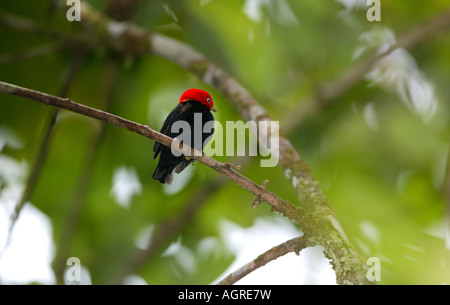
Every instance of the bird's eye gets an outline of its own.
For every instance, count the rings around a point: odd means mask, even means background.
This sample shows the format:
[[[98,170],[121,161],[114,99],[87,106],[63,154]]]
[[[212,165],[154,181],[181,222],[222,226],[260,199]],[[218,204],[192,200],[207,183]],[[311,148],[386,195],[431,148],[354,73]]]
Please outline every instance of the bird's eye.
[[[206,99],[207,103],[211,103],[211,99],[209,98]]]

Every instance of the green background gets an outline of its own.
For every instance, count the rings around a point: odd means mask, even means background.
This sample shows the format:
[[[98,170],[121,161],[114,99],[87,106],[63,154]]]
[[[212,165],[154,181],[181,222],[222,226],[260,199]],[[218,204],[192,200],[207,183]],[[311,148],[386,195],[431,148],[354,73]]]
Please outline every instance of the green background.
[[[289,123],[288,137],[308,164],[336,213],[347,236],[365,258],[380,257],[382,284],[438,284],[450,282],[450,259],[448,233],[448,181],[450,74],[450,36],[445,32],[434,38],[426,38],[413,49],[393,54],[390,60],[376,66],[377,76],[368,74],[330,103],[297,117],[310,100],[325,94],[326,84],[338,81],[351,69],[365,63],[384,42],[393,40],[449,9],[448,1],[381,1],[381,22],[370,22],[366,19],[367,5],[349,8],[336,1],[180,1],[140,1],[132,20],[142,27],[180,40],[195,48],[232,75],[256,97],[282,129]],[[135,244],[136,236],[151,225],[154,235],[165,221],[175,218],[202,194],[206,196],[194,212],[159,249],[133,272],[150,284],[209,284],[222,274],[233,261],[235,255],[222,239],[221,224],[225,219],[243,227],[250,227],[260,217],[281,218],[265,204],[254,210],[251,206],[253,196],[232,182],[222,182],[216,172],[198,163],[192,167],[186,184],[173,195],[150,177],[157,164],[152,155],[153,141],[116,127],[106,126],[97,146],[92,143],[101,126],[99,122],[60,110],[46,160],[30,202],[51,219],[55,251],[68,246],[68,255],[78,257],[89,271],[94,284],[110,283],[128,266],[138,250]],[[204,84],[200,79],[161,58],[150,56],[123,56],[100,46],[84,52],[68,94],[70,100],[103,110],[107,99],[109,112],[158,130],[166,116],[176,104],[181,93],[188,88],[201,88],[211,93],[217,111],[214,118],[224,125],[227,120],[236,121],[241,119],[220,93]],[[5,145],[0,153],[19,162],[26,162],[31,169],[53,108],[0,93],[0,141],[13,133],[22,145]],[[41,56],[8,60],[0,64],[0,80],[58,96],[74,56],[71,48],[66,42],[62,48]],[[69,23],[65,18],[66,8],[49,10],[50,1],[2,1],[0,11],[26,18],[44,27],[71,33],[82,32],[82,23]],[[243,165],[241,173],[259,184],[269,178],[268,188],[282,198],[298,205],[292,189],[281,168],[260,168],[260,157],[245,158],[217,157],[217,160]],[[15,30],[0,23],[0,57],[55,43],[58,39]],[[125,166],[139,179],[140,189],[131,199],[128,206],[119,205],[111,194],[114,172]],[[174,256],[161,255],[170,243],[177,242],[194,254],[189,258],[193,267],[186,272]],[[80,206],[80,217],[70,230],[74,239],[63,239],[73,203]],[[91,3],[97,10],[104,10],[108,1],[84,1]],[[11,185],[0,171],[0,193]],[[81,193],[76,186],[80,180],[89,182],[86,191]],[[198,246],[213,237],[214,250]],[[221,187],[213,188],[212,181],[219,183]],[[91,158],[91,165],[84,165]]]

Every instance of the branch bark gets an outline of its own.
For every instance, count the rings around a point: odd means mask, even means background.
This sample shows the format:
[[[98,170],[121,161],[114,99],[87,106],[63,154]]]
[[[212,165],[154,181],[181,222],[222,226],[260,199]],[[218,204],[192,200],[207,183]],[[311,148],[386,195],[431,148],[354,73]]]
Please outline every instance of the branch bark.
[[[276,246],[262,254],[252,261],[233,272],[217,283],[217,285],[231,285],[235,283],[244,277],[257,269],[278,258],[288,253],[293,252],[298,254],[305,248],[309,247],[308,241],[302,236],[300,236],[287,241],[277,246]]]

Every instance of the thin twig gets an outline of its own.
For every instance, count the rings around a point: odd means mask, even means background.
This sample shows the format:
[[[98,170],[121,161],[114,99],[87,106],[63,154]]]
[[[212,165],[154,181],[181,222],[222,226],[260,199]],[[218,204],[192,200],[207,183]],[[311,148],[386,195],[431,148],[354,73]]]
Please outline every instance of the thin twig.
[[[259,256],[255,259],[231,273],[222,280],[217,283],[217,285],[231,285],[235,283],[250,273],[272,261],[288,253],[293,252],[298,254],[304,249],[308,247],[308,241],[302,236],[300,236],[287,241],[279,245],[272,248]]]

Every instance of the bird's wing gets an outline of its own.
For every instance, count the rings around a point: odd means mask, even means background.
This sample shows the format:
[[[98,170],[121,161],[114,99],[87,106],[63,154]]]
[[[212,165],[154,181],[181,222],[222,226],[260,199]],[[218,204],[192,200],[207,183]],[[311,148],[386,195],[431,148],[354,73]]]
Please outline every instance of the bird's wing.
[[[186,103],[179,103],[169,114],[164,122],[160,132],[161,133],[168,136],[173,138],[175,136],[174,135],[171,131],[172,125],[175,121],[182,120],[186,113],[189,109],[191,107],[190,104]],[[154,159],[156,159],[160,153],[162,148],[164,145],[160,144],[159,142],[155,142],[153,149],[154,153]]]
[[[212,122],[213,125],[212,126],[211,130],[208,132],[207,132],[203,130],[201,131],[202,133],[202,140],[204,145],[211,140],[214,132],[214,118],[211,112],[208,112],[205,117],[204,120],[206,121],[202,124],[204,124],[207,122]]]

